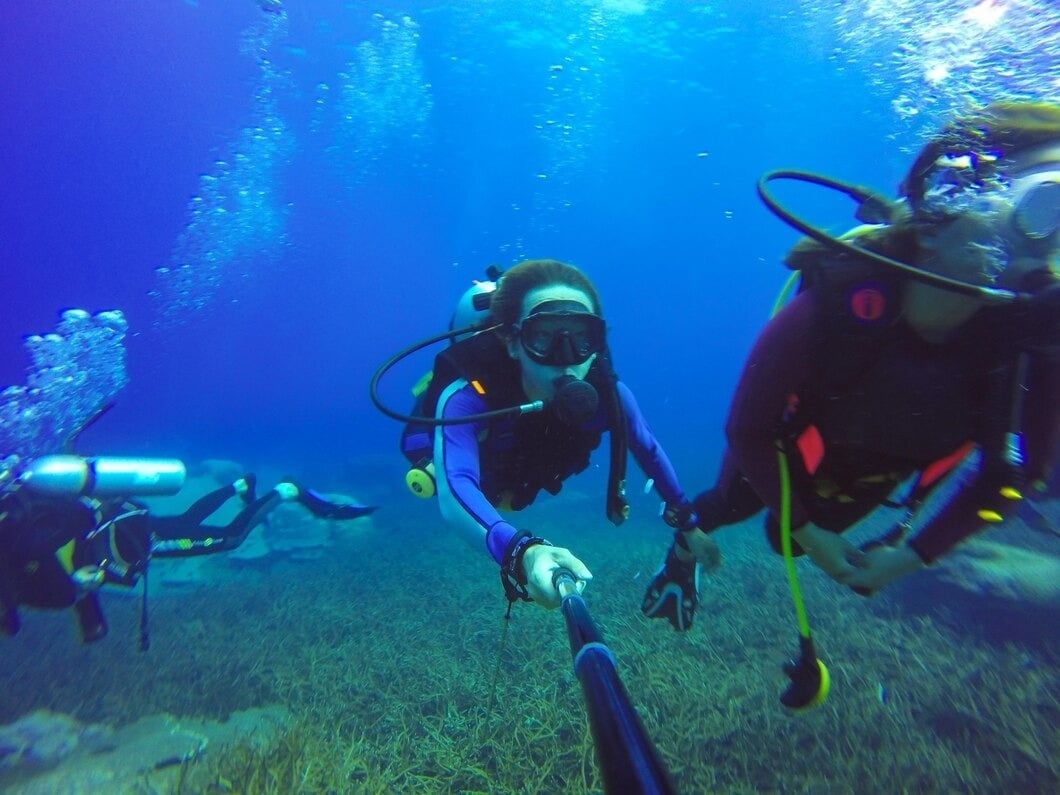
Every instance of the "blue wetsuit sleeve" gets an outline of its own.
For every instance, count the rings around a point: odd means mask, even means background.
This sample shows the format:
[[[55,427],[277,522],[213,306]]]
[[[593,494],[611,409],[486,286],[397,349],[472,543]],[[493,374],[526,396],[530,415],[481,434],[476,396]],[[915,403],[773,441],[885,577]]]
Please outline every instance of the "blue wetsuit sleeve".
[[[665,451],[654,435],[641,411],[631,390],[619,381],[617,385],[618,392],[626,418],[629,435],[630,450],[634,459],[647,476],[655,480],[655,487],[662,498],[668,503],[675,503],[684,500],[684,492],[680,484],[675,470]]]
[[[503,519],[481,490],[478,436],[483,428],[483,423],[460,424],[439,426],[435,428],[433,460],[435,464],[438,500],[443,518],[449,526],[461,532],[468,540],[477,545],[484,541],[488,550],[498,565],[517,529]],[[485,412],[489,408],[482,399],[466,382],[458,381],[445,390],[439,398],[436,416],[447,419]]]

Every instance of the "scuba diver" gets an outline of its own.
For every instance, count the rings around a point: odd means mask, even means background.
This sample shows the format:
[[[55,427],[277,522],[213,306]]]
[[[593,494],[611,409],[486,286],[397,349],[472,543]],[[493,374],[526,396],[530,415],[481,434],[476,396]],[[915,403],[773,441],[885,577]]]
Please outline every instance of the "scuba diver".
[[[867,190],[804,172],[772,172],[761,179],[758,193],[773,212],[808,236],[791,249],[786,264],[801,275],[800,290],[765,326],[744,365],[725,428],[728,445],[715,486],[692,500],[697,524],[684,533],[689,541],[767,509],[766,530],[773,549],[782,552],[782,526],[790,529],[788,557],[805,554],[832,578],[865,596],[936,561],[965,539],[1016,512],[1025,490],[1048,476],[1050,462],[1056,461],[1060,409],[1060,105],[1032,103],[997,103],[950,123],[922,149],[900,187],[900,199],[894,203]],[[843,191],[859,202],[859,226],[837,239],[791,214],[774,201],[766,186],[775,179],[792,179]],[[857,548],[841,535],[881,505],[904,508],[903,517],[882,538]],[[660,592],[686,579],[685,568],[666,566],[649,586],[642,609],[651,616]],[[920,516],[924,501],[943,481],[953,488],[942,495]],[[677,543],[669,554],[686,567],[693,557]]]
[[[557,495],[567,478],[586,469],[605,432],[610,434],[610,470],[605,513],[616,526],[626,519],[629,510],[624,496],[627,447],[665,501],[664,519],[674,528],[688,529],[693,514],[668,458],[650,430],[631,391],[613,373],[598,290],[580,270],[557,260],[523,261],[502,274],[491,270],[492,281],[480,283],[463,296],[449,331],[401,351],[376,372],[370,389],[373,401],[386,415],[406,421],[401,448],[413,467],[406,481],[414,492],[423,497],[436,496],[444,519],[476,544],[483,544],[498,565],[509,608],[516,600],[533,601],[551,609],[561,602],[552,576],[561,567],[572,571],[579,593],[593,574],[569,551],[511,523],[501,512],[527,508],[542,491]],[[422,392],[412,415],[398,414],[382,404],[377,395],[377,383],[387,370],[410,353],[446,338],[457,340],[437,356],[429,383]]]
[[[86,458],[75,455],[53,455],[40,458],[23,467],[10,458],[0,470],[0,632],[14,636],[21,627],[18,607],[57,609],[74,607],[83,643],[98,641],[108,633],[97,592],[104,584],[133,588],[141,578],[144,582],[140,640],[143,651],[147,649],[146,608],[148,565],[153,558],[191,557],[235,550],[274,507],[285,501],[296,501],[316,517],[341,520],[353,519],[372,513],[376,508],[331,502],[315,492],[284,480],[257,498],[255,475],[249,474],[202,497],[180,515],[158,516],[133,497],[176,493],[183,485],[186,470],[179,460],[161,459]],[[239,514],[226,526],[205,525],[205,520],[236,496],[245,504]]]

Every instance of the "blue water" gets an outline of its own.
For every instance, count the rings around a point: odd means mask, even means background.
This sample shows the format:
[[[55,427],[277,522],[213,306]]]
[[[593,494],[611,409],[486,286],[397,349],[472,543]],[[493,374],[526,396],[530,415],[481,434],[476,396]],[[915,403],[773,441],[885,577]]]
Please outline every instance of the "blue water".
[[[795,237],[757,203],[753,182],[767,169],[784,166],[818,169],[891,190],[921,129],[891,108],[900,84],[866,85],[877,69],[861,62],[889,43],[844,44],[828,4],[781,11],[773,3],[483,3],[379,5],[319,1],[294,6],[282,17],[251,2],[175,2],[83,4],[10,12],[1,32],[4,156],[0,232],[8,304],[0,317],[0,383],[21,384],[26,364],[21,335],[50,331],[61,308],[121,309],[131,324],[127,344],[130,381],[110,415],[82,439],[91,451],[287,459],[315,463],[392,448],[396,428],[371,409],[364,385],[376,365],[395,349],[443,327],[459,294],[488,266],[541,255],[574,262],[596,280],[605,302],[617,364],[682,469],[703,483],[712,475],[726,403],[740,363],[785,274],[777,261]],[[227,198],[227,222],[196,222],[193,197],[212,202],[204,176]],[[807,192],[802,207],[838,229],[847,222],[846,207]],[[155,270],[187,263],[194,307]],[[407,375],[386,383],[386,395],[403,407]],[[239,209],[229,200],[244,187],[263,197]],[[248,129],[265,126],[265,144],[248,142]]]
[[[754,183],[770,168],[814,169],[891,194],[926,136],[962,107],[1002,98],[1060,99],[1060,12],[1051,0],[894,0],[885,8],[874,2],[743,0],[572,0],[369,3],[332,0],[110,0],[96,3],[33,3],[3,12],[0,35],[0,386],[25,383],[29,362],[22,337],[52,331],[64,309],[120,310],[128,320],[126,385],[112,410],[79,441],[82,452],[230,459],[332,485],[356,462],[391,460],[399,473],[398,426],[371,407],[366,386],[375,368],[397,349],[445,328],[458,297],[493,262],[505,268],[526,257],[555,257],[583,267],[601,291],[615,362],[691,491],[707,486],[717,470],[727,404],[746,353],[787,274],[780,261],[797,237],[759,204]],[[853,224],[850,206],[825,193],[786,187],[777,191],[818,224],[840,232]],[[381,390],[394,409],[409,406],[408,388],[431,363],[427,354],[396,369]],[[358,483],[358,494],[393,494],[399,479],[385,484]],[[627,560],[632,581],[648,564]]]

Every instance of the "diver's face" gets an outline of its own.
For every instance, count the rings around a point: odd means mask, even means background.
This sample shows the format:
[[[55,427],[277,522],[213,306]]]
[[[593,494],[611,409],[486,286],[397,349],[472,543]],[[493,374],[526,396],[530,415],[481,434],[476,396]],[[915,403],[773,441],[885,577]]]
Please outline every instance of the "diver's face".
[[[555,365],[539,363],[528,354],[519,338],[515,336],[508,343],[508,354],[521,365],[523,391],[530,400],[548,400],[555,396],[554,381],[565,374],[583,381],[597,356],[595,353],[579,364]],[[524,298],[520,320],[520,324],[543,304],[554,302],[570,302],[580,305],[583,312],[595,313],[592,301],[584,291],[565,284],[553,284],[536,288],[528,292]]]
[[[925,267],[944,276],[985,286],[1019,290],[1022,276],[1030,271],[1055,265],[1060,246],[1060,145],[1049,145],[1022,152],[998,169],[997,173],[981,180],[974,179],[968,170],[944,169],[929,200],[942,210],[939,217],[921,227],[919,236]]]
[[[1060,266],[1060,145],[1038,147],[1019,154],[1003,167],[1003,176],[962,184],[959,173],[952,182],[943,179],[936,185],[937,195],[931,199],[944,209],[938,218],[919,227],[918,236],[921,249],[921,266],[934,272],[963,282],[1012,290],[1023,290],[1023,279],[1028,273]],[[904,317],[919,335],[931,341],[942,341],[976,313],[981,304],[976,298],[920,283],[907,284],[902,303]],[[947,212],[944,205],[952,200],[953,208]]]
[[[1000,220],[1001,202],[984,196],[975,211],[968,211],[922,228],[919,239],[922,260],[921,265],[934,273],[964,282],[992,287],[1004,271],[1009,260],[1008,243]]]

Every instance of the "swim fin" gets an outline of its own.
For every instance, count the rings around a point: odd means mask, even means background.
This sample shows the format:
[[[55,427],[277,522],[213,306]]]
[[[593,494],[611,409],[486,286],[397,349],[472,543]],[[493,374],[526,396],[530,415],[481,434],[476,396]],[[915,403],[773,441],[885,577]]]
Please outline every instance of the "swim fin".
[[[349,503],[337,503],[329,500],[311,489],[299,488],[298,502],[315,516],[322,518],[340,520],[353,519],[368,515],[377,510],[377,506],[361,506]]]
[[[684,632],[691,628],[698,601],[700,567],[696,560],[686,563],[678,559],[671,545],[662,567],[654,576],[642,603],[641,610],[648,618],[666,618],[677,632]]]

